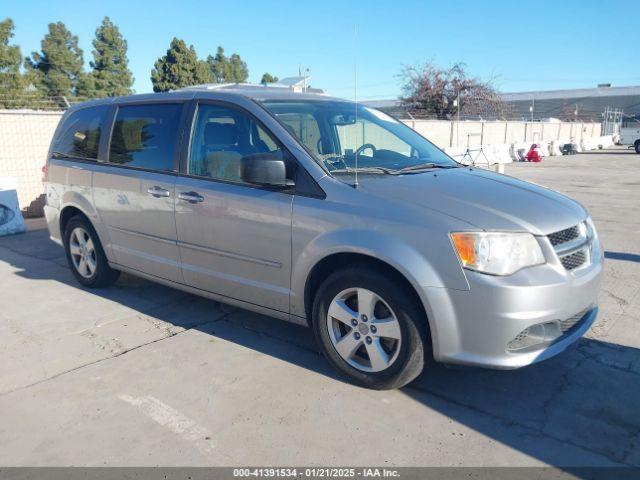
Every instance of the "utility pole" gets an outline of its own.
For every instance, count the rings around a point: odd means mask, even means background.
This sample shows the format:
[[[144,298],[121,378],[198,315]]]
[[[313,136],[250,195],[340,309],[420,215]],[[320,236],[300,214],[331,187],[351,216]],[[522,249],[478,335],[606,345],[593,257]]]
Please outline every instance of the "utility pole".
[[[457,113],[456,132],[456,146],[459,146],[459,133],[460,113],[460,91],[458,88],[457,97],[455,101],[454,99],[454,104],[457,108]]]

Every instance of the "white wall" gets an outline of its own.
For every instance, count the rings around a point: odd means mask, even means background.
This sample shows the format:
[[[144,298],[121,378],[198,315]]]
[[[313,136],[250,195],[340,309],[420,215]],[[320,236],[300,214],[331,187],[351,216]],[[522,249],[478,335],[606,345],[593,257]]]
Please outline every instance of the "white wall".
[[[401,120],[406,124],[410,126],[441,148],[448,147],[475,147],[481,145],[487,145],[520,143],[547,142],[554,140],[563,140],[568,141],[573,138],[577,143],[584,138],[599,137],[601,133],[601,125],[597,123],[574,123],[564,122],[560,123],[540,122],[496,121],[466,121],[426,120]]]
[[[63,112],[53,112],[17,110],[0,110],[0,177],[11,177],[16,179],[19,204],[26,216],[34,216],[41,215],[43,202],[42,168],[45,163],[50,142],[61,116]]]

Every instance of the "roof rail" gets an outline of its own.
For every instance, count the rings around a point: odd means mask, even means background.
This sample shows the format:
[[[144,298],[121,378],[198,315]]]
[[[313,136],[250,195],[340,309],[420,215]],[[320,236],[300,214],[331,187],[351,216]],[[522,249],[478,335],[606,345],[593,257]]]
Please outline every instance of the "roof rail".
[[[202,84],[185,87],[177,90],[214,90],[226,88],[249,88],[253,89],[260,88],[289,88],[288,86],[272,84],[239,83],[208,83],[206,84]]]

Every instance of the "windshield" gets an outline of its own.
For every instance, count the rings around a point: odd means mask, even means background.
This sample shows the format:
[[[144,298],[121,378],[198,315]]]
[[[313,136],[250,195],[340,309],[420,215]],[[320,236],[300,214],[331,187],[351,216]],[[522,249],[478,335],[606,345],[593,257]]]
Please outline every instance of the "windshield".
[[[365,173],[410,174],[434,168],[451,168],[459,165],[433,144],[418,134],[408,126],[379,110],[362,105],[344,101],[293,100],[281,101],[269,100],[261,103],[269,111],[333,174],[354,173],[357,165],[358,171]]]

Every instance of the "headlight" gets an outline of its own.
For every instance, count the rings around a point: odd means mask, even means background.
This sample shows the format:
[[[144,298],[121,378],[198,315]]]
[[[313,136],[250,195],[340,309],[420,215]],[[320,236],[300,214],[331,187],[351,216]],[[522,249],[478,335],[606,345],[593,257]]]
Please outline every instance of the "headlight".
[[[528,233],[476,232],[456,232],[451,234],[452,241],[459,258],[464,268],[494,275],[510,275],[523,268],[545,263],[545,258],[539,245],[534,236]]]

